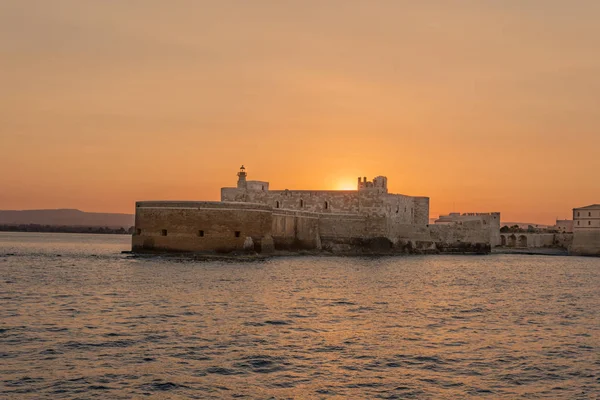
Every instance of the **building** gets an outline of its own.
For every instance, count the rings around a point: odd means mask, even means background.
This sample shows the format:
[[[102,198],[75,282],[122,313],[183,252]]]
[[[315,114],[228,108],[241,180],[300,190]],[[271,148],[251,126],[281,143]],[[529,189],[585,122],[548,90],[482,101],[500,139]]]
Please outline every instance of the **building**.
[[[491,245],[493,247],[500,245],[500,212],[490,212],[488,213],[450,213],[447,215],[440,215],[438,219],[434,221],[434,224],[439,225],[448,225],[471,226],[473,229],[486,231]]]
[[[570,248],[570,254],[577,255],[589,255],[600,256],[600,203],[573,209],[573,242]]]
[[[552,230],[562,233],[573,233],[573,225],[574,221],[572,220],[563,220],[557,219],[555,225],[550,228]]]
[[[368,182],[366,177],[358,178],[357,190],[269,190],[269,182],[247,180],[247,174],[243,165],[238,174],[238,181],[236,187],[226,187],[221,189],[221,201],[228,202],[256,203],[270,206],[275,210],[292,210],[330,215],[353,214],[372,217],[385,217],[394,223],[427,225],[429,216],[429,198],[388,193],[387,177],[379,176]]]
[[[133,251],[217,252],[222,253],[246,250],[267,253],[276,250],[323,250],[340,253],[349,253],[365,251],[379,252],[490,252],[490,232],[483,228],[483,223],[470,222],[464,225],[429,226],[429,197],[388,193],[387,177],[379,176],[368,182],[366,177],[358,178],[356,190],[335,191],[323,190],[271,190],[269,182],[250,180],[243,165],[238,172],[237,186],[221,188],[221,202],[159,201],[142,201],[136,203],[135,231],[132,242]]]

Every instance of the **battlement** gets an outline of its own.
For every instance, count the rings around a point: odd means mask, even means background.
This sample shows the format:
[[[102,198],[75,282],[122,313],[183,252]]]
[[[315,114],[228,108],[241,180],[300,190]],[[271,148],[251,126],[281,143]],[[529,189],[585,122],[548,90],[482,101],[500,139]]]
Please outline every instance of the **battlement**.
[[[383,176],[377,176],[371,181],[367,181],[367,178],[364,176],[361,182],[361,177],[358,178],[357,190],[374,189],[378,189],[383,192],[387,192],[387,177]]]

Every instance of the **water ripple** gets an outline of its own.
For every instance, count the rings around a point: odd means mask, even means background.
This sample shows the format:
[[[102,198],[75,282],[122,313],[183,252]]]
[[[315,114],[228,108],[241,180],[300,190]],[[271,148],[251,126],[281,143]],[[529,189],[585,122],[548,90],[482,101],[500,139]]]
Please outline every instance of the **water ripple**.
[[[511,399],[516,398],[588,399],[600,394],[600,295],[600,259],[508,255],[480,257],[446,256],[419,257],[341,258],[289,257],[249,263],[201,261],[168,258],[129,258],[119,253],[129,247],[129,237],[21,236],[16,240],[0,235],[0,302],[0,398],[186,398],[209,399],[232,398],[372,398],[376,399],[469,398]]]

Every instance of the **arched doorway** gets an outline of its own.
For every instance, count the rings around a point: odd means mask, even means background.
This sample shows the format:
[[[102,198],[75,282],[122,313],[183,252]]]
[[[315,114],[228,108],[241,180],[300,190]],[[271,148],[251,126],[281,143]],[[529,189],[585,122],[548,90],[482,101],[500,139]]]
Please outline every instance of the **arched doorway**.
[[[528,247],[527,241],[527,237],[524,235],[520,235],[518,239],[518,247]]]
[[[508,247],[516,247],[517,237],[513,234],[508,237]]]
[[[501,240],[500,246],[505,247],[507,243],[506,238],[507,237],[503,235],[502,234],[500,238]]]

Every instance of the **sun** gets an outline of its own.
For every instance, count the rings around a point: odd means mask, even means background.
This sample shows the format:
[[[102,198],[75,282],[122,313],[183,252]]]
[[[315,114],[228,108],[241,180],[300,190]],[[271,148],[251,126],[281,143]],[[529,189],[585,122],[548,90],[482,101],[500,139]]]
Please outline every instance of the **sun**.
[[[351,190],[355,190],[357,189],[356,182],[352,182],[344,180],[345,181],[340,181],[336,186],[336,190],[342,190],[346,191]]]

